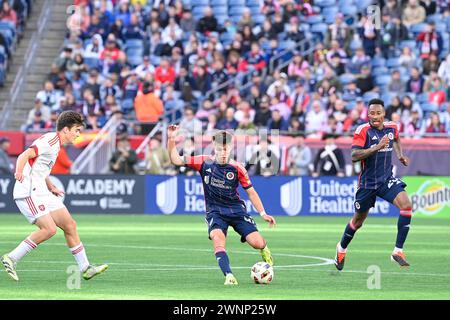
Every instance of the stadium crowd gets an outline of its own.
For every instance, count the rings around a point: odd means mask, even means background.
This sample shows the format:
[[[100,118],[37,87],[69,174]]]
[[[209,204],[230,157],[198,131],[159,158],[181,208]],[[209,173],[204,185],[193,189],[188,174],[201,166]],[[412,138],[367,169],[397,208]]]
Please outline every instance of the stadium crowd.
[[[124,118],[119,134],[144,134],[148,132],[147,123],[154,123],[171,112],[179,116],[180,126],[191,136],[216,129],[277,129],[292,135],[303,134],[307,137],[322,137],[326,134],[351,135],[357,126],[367,121],[367,101],[378,96],[385,101],[388,119],[397,122],[401,134],[411,137],[439,135],[447,138],[450,133],[450,3],[446,1],[391,0],[381,1],[381,19],[371,19],[366,14],[370,0],[167,0],[74,0],[80,9],[72,18],[74,27],[68,32],[64,48],[52,66],[46,82],[37,96],[24,128],[25,132],[37,132],[54,129],[56,116],[63,110],[77,110],[85,115],[89,130],[98,130],[113,116]],[[291,51],[284,65],[273,65],[274,57],[300,43],[307,44]]]

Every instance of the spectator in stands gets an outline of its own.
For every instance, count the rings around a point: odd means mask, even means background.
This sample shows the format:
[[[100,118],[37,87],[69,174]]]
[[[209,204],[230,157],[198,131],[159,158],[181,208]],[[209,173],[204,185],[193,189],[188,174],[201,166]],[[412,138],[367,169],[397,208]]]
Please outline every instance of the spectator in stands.
[[[336,134],[342,134],[344,130],[343,129],[343,122],[338,122],[334,116],[332,115],[328,117],[327,127],[325,133],[338,135]]]
[[[105,79],[103,83],[100,87],[99,94],[100,92],[100,100],[102,103],[106,101],[106,97],[108,96],[112,96],[114,97],[116,101],[120,101],[122,94],[121,90],[117,84],[115,84],[113,79],[110,75],[109,77]]]
[[[357,31],[362,42],[365,54],[371,57],[375,55],[375,51],[377,46],[377,31],[373,22],[373,21],[364,15],[362,15],[360,20],[357,26]]]
[[[45,127],[46,131],[56,131],[56,123],[60,113],[58,111],[54,110],[55,111],[51,111],[50,118],[45,124]]]
[[[214,15],[211,7],[207,7],[204,12],[204,16],[198,21],[196,30],[201,33],[205,35],[209,35],[211,32],[215,32],[218,31],[218,24],[217,20]]]
[[[345,64],[342,62],[341,57],[339,54],[335,53],[331,58],[331,60],[330,65],[336,75],[339,76],[345,73],[346,71]]]
[[[362,72],[362,67],[370,64],[370,56],[366,55],[363,48],[358,48],[355,50],[355,54],[352,58],[347,64],[346,66],[349,73],[356,74],[361,74]]]
[[[369,66],[365,65],[361,68],[361,75],[358,76],[356,82],[357,87],[360,89],[362,94],[363,94],[370,91],[379,91],[379,88],[375,86],[375,84],[372,74],[371,76],[371,71]]]
[[[109,25],[100,19],[100,15],[98,13],[93,15],[92,15],[90,23],[85,33],[82,35],[83,39],[87,39],[92,38],[95,34],[99,34],[100,35],[104,38],[106,37],[109,30]]]
[[[410,78],[407,83],[406,90],[407,92],[411,92],[415,94],[419,94],[423,92],[424,80],[424,79],[419,70],[417,67],[412,67],[411,70],[410,74]]]
[[[213,67],[213,71],[211,75],[211,82],[212,80],[211,87],[213,88],[219,86],[227,81],[229,78],[228,74],[226,73],[226,69],[224,69],[224,64],[222,60],[218,59],[213,62],[212,67]],[[220,89],[221,92],[227,91],[225,86],[224,88]]]
[[[190,137],[198,135],[200,135],[202,131],[202,123],[199,119],[195,117],[194,109],[190,106],[186,106],[184,109],[184,116],[180,123],[180,128],[186,137]]]
[[[197,70],[196,74],[194,74],[193,78],[195,85],[196,90],[199,90],[204,96],[210,89],[211,91],[211,85],[212,79],[211,75],[208,71],[207,73],[206,67],[201,66],[203,67],[198,67]]]
[[[145,33],[139,21],[139,17],[135,14],[131,14],[130,19],[130,24],[126,26],[122,29],[122,37],[120,37],[124,40],[138,39],[142,40],[145,36]]]
[[[446,59],[442,61],[439,67],[438,71],[438,75],[444,82],[447,86],[449,89],[450,87],[450,53],[449,53],[446,58]]]
[[[312,160],[311,150],[305,143],[305,135],[301,134],[295,138],[295,144],[291,147],[289,149],[287,163],[289,174],[290,175],[306,176],[310,174],[309,166]]]
[[[297,17],[291,17],[288,24],[286,32],[285,40],[289,40],[294,42],[297,43],[305,39],[306,38],[304,32],[300,30],[299,22]]]
[[[220,119],[217,125],[217,129],[222,130],[227,130],[231,129],[233,130],[237,128],[238,126],[238,122],[234,119],[235,114],[235,110],[231,107],[230,107],[226,109],[226,113],[224,118]]]
[[[255,128],[256,130],[256,127],[252,121],[250,116],[248,113],[244,113],[241,118],[238,122],[239,123],[237,129],[243,130],[247,131],[244,133],[247,134],[247,135],[256,133]]]
[[[438,106],[445,102],[446,98],[446,92],[447,88],[443,82],[435,72],[433,72],[424,83],[423,91],[424,93],[428,93],[429,102],[438,105]]]
[[[277,109],[273,109],[271,114],[271,118],[268,120],[267,125],[267,129],[270,130],[288,131],[289,124],[288,123],[282,116],[280,111]]]
[[[307,106],[308,106],[311,99],[311,97],[308,93],[305,87],[304,80],[300,80],[295,82],[294,90],[290,97],[292,108],[294,110],[298,109],[299,110],[306,110]]]
[[[54,89],[54,86],[52,82],[47,80],[44,84],[44,89],[38,92],[36,98],[40,100],[43,104],[51,109],[55,109],[56,110],[60,108],[58,104],[61,93]]]
[[[309,69],[309,64],[307,60],[299,53],[296,53],[294,57],[288,66],[288,78],[292,80],[303,79],[303,78],[305,74],[305,69]]]
[[[401,3],[399,3],[399,0],[387,0],[382,10],[382,15],[385,16],[387,15],[388,16],[392,19],[397,18],[401,18]]]
[[[431,53],[429,56],[429,58],[424,60],[423,63],[423,74],[427,76],[431,74],[429,73],[433,73],[438,72],[440,62],[438,57],[435,53]]]
[[[402,19],[405,26],[409,28],[412,25],[421,23],[425,20],[426,16],[426,12],[424,8],[423,7],[419,5],[418,0],[409,0],[407,5],[403,10],[403,19]]]
[[[192,12],[190,10],[186,9],[184,9],[181,20],[180,21],[180,27],[184,33],[190,33],[194,32],[196,27],[196,23],[193,18],[192,16]]]
[[[267,127],[268,122],[271,117],[271,112],[269,108],[269,97],[267,96],[263,96],[258,110],[256,112],[254,120],[254,124],[258,127],[263,127],[263,128]]]
[[[410,69],[416,65],[417,58],[415,54],[411,49],[410,47],[406,46],[402,49],[402,52],[399,58],[399,62],[401,67],[405,67],[406,69]]]
[[[325,131],[327,123],[327,113],[322,109],[321,102],[318,100],[314,100],[312,103],[312,107],[310,111],[307,113],[306,118],[306,131],[308,134],[312,134],[321,132]]]
[[[360,125],[366,123],[361,119],[359,111],[355,109],[352,109],[349,115],[346,119],[343,124],[343,130],[348,133],[352,134]]]
[[[27,124],[30,124],[34,121],[36,112],[40,112],[43,120],[45,122],[50,120],[51,110],[48,106],[44,105],[40,99],[36,98],[34,102],[34,108],[29,111],[27,119]]]
[[[92,38],[91,43],[89,43],[86,47],[84,51],[84,58],[99,59],[100,59],[100,54],[104,49],[102,36],[98,34],[94,34]]]
[[[146,153],[145,157],[146,169],[145,174],[156,174],[160,175],[167,174],[168,169],[171,167],[171,164],[168,153],[166,148],[162,147],[159,139],[154,138],[150,140],[149,145],[148,151]]]
[[[411,116],[409,122],[406,124],[405,129],[405,135],[408,137],[412,137],[417,138],[423,135],[424,131],[425,131],[424,122],[419,113],[416,109],[411,112]]]
[[[325,40],[328,47],[334,40],[338,43],[339,47],[345,49],[343,50],[348,51],[353,34],[352,29],[348,26],[344,20],[344,15],[340,12],[336,14],[334,23],[329,25]]]
[[[3,1],[2,5],[2,9],[0,12],[0,21],[9,21],[13,23],[16,27],[18,23],[18,19],[16,11],[12,8],[11,7],[9,1]]]
[[[244,56],[238,66],[238,71],[241,72],[245,72],[249,70],[255,70],[259,71],[263,69],[266,65],[266,62],[263,54],[258,43],[256,42],[252,42],[251,47],[251,51],[244,55]]]
[[[445,111],[441,113],[441,121],[444,125],[445,127],[445,131],[449,136],[450,134],[450,103],[447,103],[447,106]]]
[[[445,125],[442,123],[441,122],[439,116],[437,112],[431,112],[426,131],[426,133],[436,134],[437,133],[446,133],[445,129]]]
[[[392,17],[391,19],[389,15],[383,15],[383,19],[388,19],[385,23],[384,29],[385,31],[382,36],[383,50],[385,57],[391,57],[395,55],[395,51],[401,41],[407,40],[409,37],[408,30],[399,17]]]
[[[442,36],[435,30],[435,26],[434,22],[430,22],[427,26],[426,29],[417,36],[416,41],[418,42],[420,49],[420,57],[423,59],[429,59],[431,52],[439,56],[442,50],[443,44]]]
[[[136,115],[136,119],[141,122],[145,122],[156,123],[159,119],[159,118],[163,113],[163,104],[159,97],[155,95],[154,90],[153,84],[146,82],[143,86],[142,90],[137,93],[134,104]]]
[[[104,48],[100,53],[100,60],[105,61],[103,60],[116,62],[119,58],[121,53],[121,51],[118,47],[116,42],[115,37],[110,34],[107,40]]]
[[[327,61],[330,65],[332,63],[333,57],[337,55],[338,56],[340,57],[342,62],[346,63],[347,61],[347,55],[344,49],[342,49],[342,48],[337,40],[332,40],[331,43],[330,48],[326,54]]]
[[[35,113],[34,111],[34,117],[32,123],[27,125],[25,129],[26,134],[27,133],[31,133],[42,132],[44,131],[46,122],[42,119],[42,115],[40,111],[36,111]]]
[[[61,146],[58,156],[51,170],[51,174],[54,175],[65,175],[70,174],[71,166],[72,166],[72,162],[68,154],[65,146]]]
[[[404,82],[401,78],[401,74],[400,74],[399,70],[393,70],[391,73],[391,80],[388,86],[388,91],[391,92],[400,94],[404,93],[406,88],[406,84]]]
[[[272,25],[272,21],[269,19],[265,19],[262,25],[262,27],[259,33],[256,34],[256,39],[257,37],[258,41],[264,41],[262,40],[269,41],[276,38],[277,36],[277,34]]]
[[[244,8],[241,18],[238,22],[237,26],[239,30],[241,30],[245,27],[243,26],[248,26],[251,28],[253,28],[254,24],[251,14],[251,12],[249,8]]]
[[[274,152],[274,148],[278,148],[276,146],[272,145],[271,140],[263,137],[259,139],[258,145],[255,151],[246,166],[246,170],[248,171],[250,175],[261,175],[266,177],[271,176],[277,174],[280,168],[280,161],[278,155]]]
[[[314,171],[312,174],[313,177],[324,176],[332,176],[345,177],[345,159],[342,151],[335,143],[335,136],[332,134],[325,134],[321,140],[325,140],[325,146],[319,150],[315,158],[314,163]]]
[[[185,137],[183,144],[183,149],[182,147],[180,151],[180,155],[181,157],[190,156],[194,156],[196,155],[195,142],[194,137]],[[177,167],[178,171],[179,174],[183,174],[187,176],[192,176],[196,174],[195,170],[188,166],[179,166],[181,167]]]
[[[277,74],[275,72],[274,77],[275,81],[268,87],[267,92],[266,92],[269,97],[276,97],[276,96],[281,100],[286,101],[287,97],[291,96],[290,95],[291,90],[287,82],[288,82],[288,77],[284,72]]]
[[[111,171],[116,174],[135,174],[135,169],[134,167],[137,162],[137,156],[135,151],[131,147],[129,142],[127,138],[125,138],[118,141],[116,150],[113,154],[109,162]]]
[[[56,59],[55,64],[58,66],[59,70],[64,71],[64,72],[68,70],[68,68],[72,63],[73,62],[72,57],[72,48],[66,46],[60,56]]]
[[[8,151],[10,147],[11,144],[9,138],[5,137],[0,137],[0,175],[11,175],[13,172],[13,166],[10,160],[8,155]]]

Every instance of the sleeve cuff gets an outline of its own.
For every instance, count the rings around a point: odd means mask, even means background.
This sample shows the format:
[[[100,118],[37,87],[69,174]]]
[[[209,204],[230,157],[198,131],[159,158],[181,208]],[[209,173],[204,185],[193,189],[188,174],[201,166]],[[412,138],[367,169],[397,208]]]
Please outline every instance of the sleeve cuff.
[[[250,188],[254,186],[251,184],[245,187],[242,187],[246,190]]]
[[[363,149],[363,147],[361,146],[354,145],[353,144],[352,149]]]

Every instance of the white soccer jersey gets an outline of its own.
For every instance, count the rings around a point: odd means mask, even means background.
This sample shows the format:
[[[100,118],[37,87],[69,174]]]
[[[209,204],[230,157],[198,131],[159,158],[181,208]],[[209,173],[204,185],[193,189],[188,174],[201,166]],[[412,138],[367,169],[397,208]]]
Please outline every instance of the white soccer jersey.
[[[58,133],[52,132],[43,135],[32,143],[33,144],[29,147],[34,149],[38,157],[29,160],[25,165],[23,172],[24,178],[22,182],[16,181],[15,184],[13,194],[14,199],[21,199],[33,196],[42,196],[50,194],[45,181],[50,174],[52,168],[58,156],[61,145],[61,141]]]

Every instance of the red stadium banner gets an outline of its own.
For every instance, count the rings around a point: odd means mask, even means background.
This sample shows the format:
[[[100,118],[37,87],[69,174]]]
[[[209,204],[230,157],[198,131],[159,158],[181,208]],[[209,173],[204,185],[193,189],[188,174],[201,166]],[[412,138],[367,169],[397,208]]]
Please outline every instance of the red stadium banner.
[[[21,153],[23,152],[25,143],[25,135],[23,132],[17,131],[0,131],[0,137],[8,137],[11,143],[8,153],[11,156],[17,156]]]

